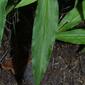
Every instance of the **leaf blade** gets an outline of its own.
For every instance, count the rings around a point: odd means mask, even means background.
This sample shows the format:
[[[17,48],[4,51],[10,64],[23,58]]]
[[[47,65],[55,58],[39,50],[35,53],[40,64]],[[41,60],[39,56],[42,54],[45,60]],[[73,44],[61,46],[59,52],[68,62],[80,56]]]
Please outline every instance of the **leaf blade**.
[[[64,31],[68,30],[73,29],[73,27],[79,24],[81,20],[82,20],[80,15],[77,9],[75,8],[74,8],[70,11],[69,11],[66,15],[61,21],[59,25],[58,31]]]
[[[85,20],[85,0],[82,1],[82,6],[84,18]]]
[[[6,15],[6,10],[7,0],[0,0],[0,45],[2,40],[4,28],[5,27]]]
[[[42,79],[47,67],[51,54],[53,45],[55,40],[55,33],[56,29],[57,25],[56,27],[56,21],[58,25],[58,16],[57,17],[56,19],[56,15],[58,15],[58,9],[58,5],[56,1],[54,0],[38,0],[38,7],[36,12],[36,16],[33,30],[32,45],[32,59],[33,71],[35,83],[35,85],[40,85],[40,82]]]
[[[17,8],[25,6],[30,4],[38,0],[21,0],[16,6],[15,8]]]
[[[77,29],[75,30],[63,32],[60,32],[56,33],[56,39],[59,40],[66,42],[72,43],[75,44],[85,44],[85,30],[83,29]]]

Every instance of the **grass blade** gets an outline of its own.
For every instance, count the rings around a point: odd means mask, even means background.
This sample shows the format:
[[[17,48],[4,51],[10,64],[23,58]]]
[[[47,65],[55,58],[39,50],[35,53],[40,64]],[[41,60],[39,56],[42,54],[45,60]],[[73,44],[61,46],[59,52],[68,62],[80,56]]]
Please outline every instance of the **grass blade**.
[[[58,4],[56,0],[38,0],[38,5],[36,13],[35,21],[33,31],[32,46],[32,57],[33,73],[34,77],[35,85],[40,85],[40,81],[41,81],[47,68],[47,64],[48,65],[52,50],[53,45],[55,40],[55,33],[58,22]]]
[[[62,20],[59,25],[58,31],[65,31],[71,29],[73,29],[73,27],[79,24],[81,20],[82,20],[80,15],[77,9],[75,8],[72,9],[72,10],[67,13],[67,14]],[[63,23],[64,23],[64,24],[63,25]]]
[[[85,20],[85,0],[82,1],[82,5],[84,17]]]
[[[78,3],[78,0],[75,0],[74,8],[75,7],[76,7]]]
[[[6,7],[6,17],[15,7],[15,5],[10,5]]]
[[[15,8],[17,8],[25,6],[30,4],[38,0],[21,0],[17,5]]]
[[[0,0],[0,44],[1,46],[1,41],[3,36],[4,26],[5,28],[6,15],[6,10],[7,0]]]
[[[56,39],[59,40],[66,42],[72,43],[75,44],[85,44],[85,30],[83,29],[77,29],[75,30],[63,32],[60,32],[56,33]]]

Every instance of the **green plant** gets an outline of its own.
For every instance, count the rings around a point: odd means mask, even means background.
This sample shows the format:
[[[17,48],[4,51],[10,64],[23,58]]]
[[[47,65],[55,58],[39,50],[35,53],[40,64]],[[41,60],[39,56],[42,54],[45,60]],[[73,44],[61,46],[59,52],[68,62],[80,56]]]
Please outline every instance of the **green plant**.
[[[6,10],[7,0],[1,0],[0,3],[0,42],[1,42],[2,38],[5,25],[6,17]],[[0,43],[0,44],[1,44],[1,43]]]
[[[35,85],[40,85],[40,81],[41,81],[47,68],[52,51],[52,50],[55,40],[60,40],[65,42],[69,42],[75,44],[85,44],[85,30],[81,28],[77,29],[75,26],[80,23],[80,21],[85,19],[85,8],[84,3],[85,5],[85,0],[82,1],[81,5],[82,6],[78,5],[78,0],[76,0],[74,8],[67,13],[63,19],[62,19],[59,24],[59,13],[58,0],[38,0],[38,4],[36,12],[36,16],[35,18],[33,30],[32,45],[32,59],[33,73],[34,77]],[[36,1],[37,0],[20,0],[22,1],[18,3],[20,4],[15,5],[11,4],[13,5],[6,6],[7,2],[7,0],[1,0],[0,3],[0,41],[2,40],[3,32],[5,24],[6,17],[12,9],[20,7],[27,5]],[[79,8],[81,7],[82,11],[80,12]],[[2,6],[5,5],[4,7]],[[4,8],[4,12],[3,10]]]

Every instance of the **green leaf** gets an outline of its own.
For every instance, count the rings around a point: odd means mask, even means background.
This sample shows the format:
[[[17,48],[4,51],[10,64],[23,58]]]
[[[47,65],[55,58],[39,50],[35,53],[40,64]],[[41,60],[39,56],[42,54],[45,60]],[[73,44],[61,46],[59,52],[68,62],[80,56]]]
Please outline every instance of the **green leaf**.
[[[38,0],[21,0],[16,6],[15,8],[17,8],[25,6],[30,4]]]
[[[35,85],[40,85],[40,82],[44,76],[44,74],[47,68],[48,62],[49,64],[49,59],[50,59],[53,46],[55,39],[55,34],[58,22],[58,14],[59,16],[58,9],[58,4],[57,0],[38,0],[38,5],[37,9],[36,14],[34,25],[33,31],[32,44],[32,59],[33,73],[34,77]]]
[[[66,42],[72,43],[75,44],[85,44],[85,30],[83,29],[77,29],[75,30],[63,32],[57,32],[56,35],[56,39],[59,40]]]
[[[8,0],[0,0],[0,44],[1,46],[1,41],[3,36],[4,26],[5,28],[6,15],[6,7]]]
[[[82,1],[82,5],[84,17],[85,20],[85,0]]]
[[[78,3],[78,0],[75,0],[74,8],[75,7],[76,7]]]
[[[73,27],[79,24],[81,20],[81,17],[77,9],[75,8],[72,9],[72,10],[68,12],[64,18],[62,20],[59,25],[58,31],[65,31],[71,29],[73,29]]]
[[[6,7],[6,16],[14,9],[15,5],[10,5]]]

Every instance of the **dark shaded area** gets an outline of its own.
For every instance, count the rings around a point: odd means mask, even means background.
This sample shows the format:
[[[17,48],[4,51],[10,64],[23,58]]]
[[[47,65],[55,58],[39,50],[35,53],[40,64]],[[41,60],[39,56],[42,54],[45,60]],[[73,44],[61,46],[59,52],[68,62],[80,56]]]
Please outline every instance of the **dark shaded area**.
[[[36,7],[36,3],[32,4],[28,6],[21,8],[20,7],[18,11],[19,17],[18,16],[19,20],[15,27],[16,29],[15,28],[15,33],[12,37],[12,46],[14,49],[12,51],[12,55],[14,55],[15,53],[14,59],[13,57],[14,65],[15,72],[16,74],[15,75],[16,79],[19,84],[20,85],[21,85],[24,73],[25,70],[30,57],[31,51],[31,47],[32,33],[33,24],[35,11]]]
[[[75,0],[58,0],[59,2],[60,13],[62,13],[66,12],[70,10],[74,7]]]

